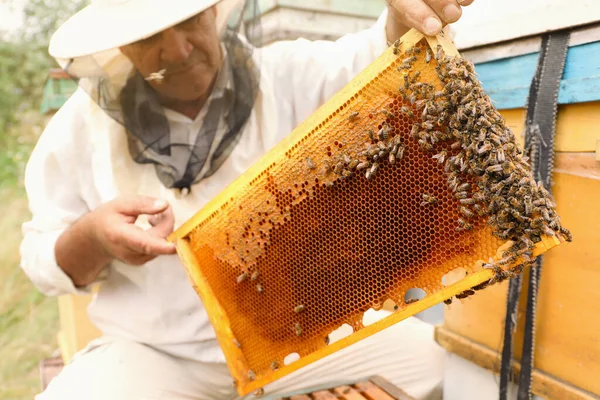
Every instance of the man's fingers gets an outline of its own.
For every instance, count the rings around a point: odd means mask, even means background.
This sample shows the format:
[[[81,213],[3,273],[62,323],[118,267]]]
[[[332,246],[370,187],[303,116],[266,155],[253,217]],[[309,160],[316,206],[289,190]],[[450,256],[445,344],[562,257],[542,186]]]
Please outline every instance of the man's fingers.
[[[462,14],[462,10],[457,1],[453,0],[427,0],[429,5],[441,20],[442,20],[444,24],[456,22]]]
[[[123,245],[132,250],[141,254],[157,256],[162,255],[173,254],[177,252],[174,244],[167,241],[164,238],[158,237],[131,224],[127,224],[123,226],[123,237],[124,241]]]
[[[120,253],[116,255],[116,258],[128,264],[132,265],[141,266],[157,257],[153,255],[147,255],[139,253],[129,249],[123,249]]]
[[[166,201],[146,196],[132,196],[130,197],[125,197],[115,200],[113,204],[117,212],[126,215],[136,217],[141,214],[155,214],[163,212],[169,205]]]
[[[158,214],[150,215],[148,218],[149,223],[152,225],[152,228],[146,231],[158,237],[165,238],[171,233],[173,232],[174,226],[174,217],[173,212],[171,207],[169,206],[166,210]]]
[[[462,6],[467,6],[471,5],[474,1],[475,0],[457,0],[461,7]]]
[[[447,23],[452,23],[459,19],[462,14],[462,10],[457,1],[453,0],[388,0],[393,17],[400,23],[405,26],[411,28],[415,28],[424,34],[432,36],[438,34]],[[473,0],[465,0],[465,2],[470,4]]]
[[[436,35],[442,28],[442,24],[441,22],[433,10],[422,0],[388,0],[390,5],[389,9],[393,13],[393,17],[401,24],[409,28],[414,28],[428,35]]]

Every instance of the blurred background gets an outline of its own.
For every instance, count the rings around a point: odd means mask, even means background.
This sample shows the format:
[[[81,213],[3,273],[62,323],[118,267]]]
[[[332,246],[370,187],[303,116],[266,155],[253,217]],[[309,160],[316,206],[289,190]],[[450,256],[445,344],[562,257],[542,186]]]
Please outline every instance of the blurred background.
[[[48,54],[47,47],[51,34],[68,16],[85,5],[86,1],[58,0],[36,0],[20,1],[0,0],[0,200],[0,320],[0,399],[32,399],[34,394],[40,391],[40,379],[38,363],[56,351],[56,334],[59,328],[59,318],[56,298],[47,298],[36,290],[19,267],[19,246],[21,239],[21,224],[29,218],[27,202],[22,183],[24,167],[31,151],[45,124],[60,103],[52,96],[53,92],[66,96],[77,86],[73,81],[62,79],[56,80],[56,84],[49,77],[50,69],[57,66]],[[47,82],[57,87],[46,87]]]

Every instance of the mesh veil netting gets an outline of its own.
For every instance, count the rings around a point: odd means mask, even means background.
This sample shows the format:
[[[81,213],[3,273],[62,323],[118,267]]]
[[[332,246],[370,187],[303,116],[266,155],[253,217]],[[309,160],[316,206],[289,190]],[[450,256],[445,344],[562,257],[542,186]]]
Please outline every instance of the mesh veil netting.
[[[182,138],[170,131],[169,122],[156,92],[118,49],[114,49],[79,58],[59,61],[65,70],[111,118],[124,126],[127,133],[129,153],[135,162],[142,164],[150,163],[154,165],[157,176],[165,187],[183,189],[213,174],[227,158],[238,142],[245,124],[249,117],[258,93],[260,74],[258,60],[253,56],[255,46],[260,45],[261,35],[257,0],[224,0],[217,4],[218,15],[224,15],[219,31],[222,46],[225,55],[221,69],[227,69],[225,75],[229,81],[226,96],[214,99],[210,97],[205,105],[207,112],[197,135],[190,141],[188,137]]]

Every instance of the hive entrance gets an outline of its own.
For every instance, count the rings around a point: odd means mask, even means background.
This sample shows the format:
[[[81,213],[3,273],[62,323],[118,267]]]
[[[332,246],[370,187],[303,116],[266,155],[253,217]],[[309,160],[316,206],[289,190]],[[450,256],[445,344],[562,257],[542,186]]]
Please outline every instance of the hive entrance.
[[[498,280],[506,277],[505,268],[531,260],[534,254],[558,243],[556,236],[562,229],[546,192],[535,185],[510,133],[475,80],[471,65],[444,57],[457,54],[450,43],[410,33],[396,49],[390,49],[236,182],[175,233],[183,260],[206,306],[241,394],[246,393],[298,368],[306,355],[325,355],[332,351],[328,334],[347,323],[356,333],[336,343],[337,349],[384,326],[378,322],[364,329],[363,314],[369,309],[379,310],[386,301],[394,304],[400,319],[454,296],[462,298],[487,285],[485,277],[444,287],[442,279],[446,273],[462,267],[472,276],[490,260]],[[405,295],[413,287],[425,291],[415,298]],[[288,365],[287,356],[296,353],[302,358]],[[521,196],[523,201],[510,203],[511,195]],[[507,253],[497,252],[503,246]],[[542,241],[543,234],[552,236]]]

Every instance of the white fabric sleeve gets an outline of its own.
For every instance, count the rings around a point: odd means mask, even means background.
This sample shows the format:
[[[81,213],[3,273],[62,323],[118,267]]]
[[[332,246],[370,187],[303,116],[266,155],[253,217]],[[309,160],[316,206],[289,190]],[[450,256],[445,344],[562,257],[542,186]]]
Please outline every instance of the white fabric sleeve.
[[[55,243],[62,232],[81,216],[89,211],[85,203],[79,195],[79,180],[87,165],[81,165],[79,161],[86,158],[86,147],[80,138],[85,131],[77,122],[79,112],[77,105],[83,99],[80,93],[75,93],[47,125],[32,153],[27,165],[25,175],[25,187],[27,192],[32,219],[22,225],[22,229],[24,237],[20,246],[21,266],[37,288],[46,295],[59,295],[69,293],[89,293],[90,287],[76,288],[68,275],[58,266],[55,256]]]
[[[305,39],[277,42],[265,48],[262,56],[268,72],[272,77],[275,95],[284,117],[293,119],[293,125],[296,126],[307,118],[318,108],[379,56],[387,49],[386,22],[388,12],[386,7],[374,26],[358,33],[345,35],[336,41],[309,41]]]

